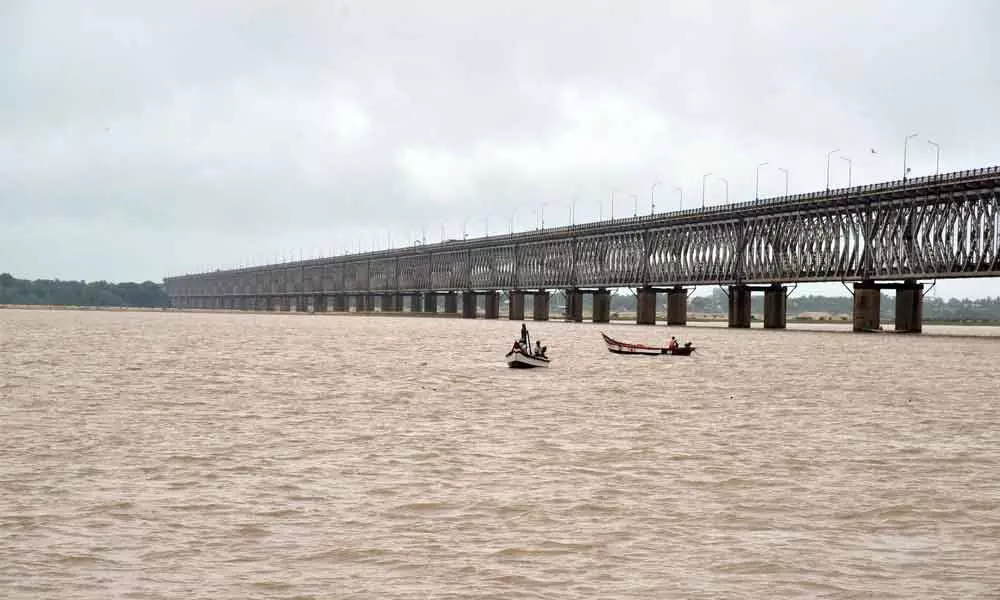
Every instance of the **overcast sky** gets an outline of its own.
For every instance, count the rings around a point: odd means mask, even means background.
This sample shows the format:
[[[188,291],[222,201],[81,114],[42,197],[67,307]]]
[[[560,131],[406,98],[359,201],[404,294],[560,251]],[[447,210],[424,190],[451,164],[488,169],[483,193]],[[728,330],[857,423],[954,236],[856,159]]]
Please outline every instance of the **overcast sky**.
[[[753,199],[756,164],[768,161],[761,171],[760,196],[781,195],[786,167],[792,193],[823,189],[829,149],[851,158],[855,185],[900,177],[904,136],[917,131],[909,153],[913,176],[934,173],[937,141],[944,171],[1000,164],[1000,43],[996,34],[1000,4],[991,1],[685,2],[483,1],[169,2],[8,0],[0,3],[0,270],[30,278],[158,280],[167,275],[386,245],[461,236],[529,229],[568,223],[573,197],[577,223],[609,216],[611,191],[616,188],[615,215],[649,212],[652,182],[658,211],[677,206],[700,204],[702,174],[709,172],[706,203],[724,203],[726,177],[731,201]],[[1000,295],[1000,281],[980,280],[938,284],[942,295]],[[849,163],[834,156],[831,166],[832,185],[847,185]]]

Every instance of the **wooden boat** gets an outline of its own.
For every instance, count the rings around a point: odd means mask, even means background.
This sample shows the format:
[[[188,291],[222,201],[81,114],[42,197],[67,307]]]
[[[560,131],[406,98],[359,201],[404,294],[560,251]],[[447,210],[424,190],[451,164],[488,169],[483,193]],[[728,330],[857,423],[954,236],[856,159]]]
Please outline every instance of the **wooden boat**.
[[[640,344],[632,344],[616,340],[608,336],[602,332],[601,334],[610,352],[618,354],[637,355],[665,355],[688,356],[696,349],[690,343],[672,350],[666,347],[659,347]]]
[[[537,367],[547,368],[550,363],[550,358],[543,356],[533,355],[522,349],[521,344],[515,343],[514,347],[505,355],[506,361],[509,367],[514,368],[539,368]]]

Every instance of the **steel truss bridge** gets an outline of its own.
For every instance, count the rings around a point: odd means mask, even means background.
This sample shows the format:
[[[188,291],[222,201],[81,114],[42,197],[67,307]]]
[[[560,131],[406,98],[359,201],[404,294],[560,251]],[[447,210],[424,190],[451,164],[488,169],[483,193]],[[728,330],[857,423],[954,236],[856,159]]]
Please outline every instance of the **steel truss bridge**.
[[[229,308],[227,299],[311,295],[413,293],[465,291],[526,290],[757,284],[803,282],[905,280],[997,276],[1000,270],[1000,170],[995,167],[912,179],[580,225],[379,251],[166,278],[166,291],[176,307]]]

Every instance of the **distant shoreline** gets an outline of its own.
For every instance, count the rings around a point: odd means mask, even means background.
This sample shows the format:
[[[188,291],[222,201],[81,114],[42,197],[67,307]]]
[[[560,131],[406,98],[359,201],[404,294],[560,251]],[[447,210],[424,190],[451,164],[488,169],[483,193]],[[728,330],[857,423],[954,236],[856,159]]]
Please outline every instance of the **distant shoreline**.
[[[17,310],[26,310],[128,312],[210,313],[256,314],[319,315],[354,316],[400,316],[420,318],[461,318],[460,313],[429,312],[383,312],[379,311],[363,312],[337,311],[315,312],[220,309],[207,309],[160,307],[125,307],[101,306],[48,305],[0,304],[0,309]],[[971,326],[969,327],[986,326],[1000,327],[1000,320],[954,320],[924,319],[923,325]],[[793,317],[789,316],[786,323],[830,325],[851,325],[851,318],[831,318]],[[727,321],[727,315],[699,314],[687,318],[688,323],[718,323]],[[634,313],[617,313],[611,316],[611,323],[625,323],[634,322],[635,317]],[[564,315],[552,315],[549,320],[555,322],[568,320]],[[507,313],[500,313],[501,318],[507,318]],[[585,320],[589,321],[590,315],[585,313]],[[527,314],[525,321],[533,320]],[[658,322],[664,322],[665,318],[658,318]],[[483,313],[479,311],[477,318],[481,317]],[[760,322],[756,317],[752,322]],[[884,321],[889,325],[893,321]]]

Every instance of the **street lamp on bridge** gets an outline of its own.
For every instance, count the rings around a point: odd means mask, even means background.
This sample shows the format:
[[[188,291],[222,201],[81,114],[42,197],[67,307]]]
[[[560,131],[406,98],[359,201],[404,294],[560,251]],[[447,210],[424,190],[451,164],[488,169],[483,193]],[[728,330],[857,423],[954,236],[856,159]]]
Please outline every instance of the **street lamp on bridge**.
[[[931,145],[935,148],[936,152],[936,160],[935,175],[939,175],[940,151],[941,153],[940,145],[933,141],[927,140],[929,145]]]
[[[755,200],[759,200],[759,176],[760,168],[769,164],[765,161],[757,165],[755,177]]]
[[[789,170],[786,168],[777,167],[779,171],[783,172],[785,181],[785,196],[788,196],[789,192]]]
[[[636,194],[630,194],[630,196],[634,201],[634,211],[633,216],[636,217],[637,215],[638,199],[638,195]]]
[[[848,187],[852,187],[852,160],[850,157],[842,156],[840,158],[848,163]]]
[[[710,172],[704,174],[703,177],[701,194],[702,198],[701,197],[702,203],[702,209],[706,208],[705,207],[705,191],[707,183],[707,178],[713,174]]]
[[[610,216],[611,220],[614,220],[614,205],[615,195],[618,190],[616,189],[618,188],[612,188],[611,193],[611,214]]]
[[[903,167],[903,181],[905,181],[907,177],[909,170],[907,166],[907,157],[908,143],[909,139],[913,138],[918,136],[918,133],[912,133],[904,138],[904,144]]]
[[[679,186],[673,186],[673,187],[679,194],[679,210],[683,210],[683,188]]]
[[[728,205],[729,203],[729,183],[727,179],[722,177],[719,177],[720,181],[724,184],[725,188],[725,204]]]
[[[830,162],[832,155],[840,151],[839,149],[835,149],[827,152],[826,171],[826,191],[829,191],[830,187]]]
[[[651,187],[650,198],[650,215],[652,216],[655,212],[655,203],[654,198],[655,190],[656,186],[660,184],[660,181],[655,181],[657,182],[652,183]]]

